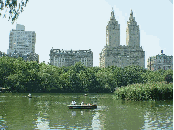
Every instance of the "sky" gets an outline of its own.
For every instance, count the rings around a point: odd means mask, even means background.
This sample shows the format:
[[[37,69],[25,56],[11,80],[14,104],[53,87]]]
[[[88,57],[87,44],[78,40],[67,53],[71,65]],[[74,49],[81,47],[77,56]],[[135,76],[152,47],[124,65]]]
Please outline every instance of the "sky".
[[[9,22],[7,18],[0,17],[0,51],[7,53],[7,49],[9,48],[9,34],[11,29],[16,29],[16,24],[20,24],[24,25],[26,31],[36,31],[36,36],[35,53],[39,54],[39,62],[45,61],[46,64],[51,61],[49,55],[51,48],[56,49],[71,50],[87,50],[91,49],[93,52],[93,66],[99,66],[99,54],[102,50],[106,44],[106,27],[110,19],[112,8],[113,6],[114,13],[116,19],[120,25],[120,45],[126,45],[126,30],[127,22],[129,18],[131,10],[132,9],[135,20],[139,26],[140,32],[140,44],[145,52],[145,68],[147,68],[147,59],[151,56],[161,54],[161,50],[163,50],[163,53],[170,56],[173,55],[173,0],[123,0],[125,1],[119,0],[66,0],[30,0],[24,10],[19,16],[17,21],[12,25],[10,20]]]

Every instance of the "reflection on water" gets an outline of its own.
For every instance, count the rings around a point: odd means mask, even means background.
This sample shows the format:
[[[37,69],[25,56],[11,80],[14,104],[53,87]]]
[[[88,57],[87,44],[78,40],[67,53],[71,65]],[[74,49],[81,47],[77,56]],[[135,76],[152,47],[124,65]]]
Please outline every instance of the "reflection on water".
[[[102,94],[98,95],[92,94],[85,97],[83,95],[63,94],[32,94],[33,98],[26,97],[26,94],[0,94],[0,130],[13,129],[32,129],[36,130],[49,129],[83,129],[100,130],[104,129],[108,130],[123,129],[134,129],[132,130],[141,129],[173,129],[173,101],[164,101],[148,102],[150,101],[142,102],[128,102],[120,100],[113,100],[111,95],[107,94]],[[87,103],[91,103],[95,102],[98,106],[97,109],[92,109],[88,110],[84,109],[68,109],[67,105],[75,98],[77,103],[81,103],[83,101]]]
[[[170,129],[172,130],[173,128],[173,112],[169,109],[173,106],[169,105],[158,105],[163,107],[167,110],[169,110],[168,112],[164,111],[161,110],[163,109],[159,108],[160,109],[162,109],[160,110],[155,112],[155,115],[153,112],[147,111],[144,116],[144,127],[143,125],[142,129],[160,129],[158,128],[163,129]]]
[[[82,117],[84,116],[85,118],[85,114],[90,114],[92,117],[92,120],[87,120],[86,123],[76,123],[76,124],[75,126],[65,127],[68,128],[78,128],[82,129],[84,128],[88,129],[87,128],[89,129],[98,130],[103,128],[104,124],[104,122],[102,125],[100,120],[102,119],[99,118],[100,114],[98,111],[94,112],[92,111],[94,110],[90,110],[84,111],[86,110],[79,110],[81,111],[77,110],[73,110],[75,111],[72,111],[72,117],[75,117],[76,116],[78,112],[80,112]],[[103,116],[102,118],[104,119]],[[91,121],[91,126],[90,124]],[[91,114],[92,112],[92,115]]]
[[[92,126],[93,130],[95,130],[96,128],[96,130],[100,128],[101,128],[100,123],[99,116],[99,112],[95,112],[95,113],[92,120]]]
[[[85,112],[81,111],[81,115],[83,115],[83,113]]]
[[[7,128],[5,119],[1,116],[0,117],[0,130],[5,130]]]
[[[75,116],[76,116],[76,111],[72,111],[72,117]]]
[[[47,118],[39,117],[38,115],[37,119],[36,124],[35,128],[36,127],[35,129],[40,129],[38,130],[45,129],[49,129],[49,122]]]
[[[48,110],[49,112],[49,101],[47,100],[41,100],[39,97],[38,100],[35,104],[37,105],[35,105],[37,109],[38,113],[36,114],[36,118],[34,123],[34,125],[35,123],[34,128],[39,130],[50,129],[49,125],[50,123],[49,118],[48,120],[49,116],[47,112]]]

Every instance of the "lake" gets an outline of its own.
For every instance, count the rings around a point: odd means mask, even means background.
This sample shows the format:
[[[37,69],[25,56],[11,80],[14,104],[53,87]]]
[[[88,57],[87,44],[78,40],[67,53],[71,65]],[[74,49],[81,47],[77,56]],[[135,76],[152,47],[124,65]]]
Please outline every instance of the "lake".
[[[32,98],[27,97],[28,93],[0,93],[0,129],[3,130],[50,130],[54,129],[71,130],[130,130],[135,130],[146,129],[144,130],[153,129],[173,129],[173,100],[159,101],[129,101],[117,100],[113,99],[113,94],[88,94],[88,96],[84,96],[84,94],[72,94],[40,93],[32,93]],[[69,105],[73,99],[79,104],[83,101],[86,103],[95,103],[98,105],[97,109],[86,110],[84,109],[68,109],[67,105]]]

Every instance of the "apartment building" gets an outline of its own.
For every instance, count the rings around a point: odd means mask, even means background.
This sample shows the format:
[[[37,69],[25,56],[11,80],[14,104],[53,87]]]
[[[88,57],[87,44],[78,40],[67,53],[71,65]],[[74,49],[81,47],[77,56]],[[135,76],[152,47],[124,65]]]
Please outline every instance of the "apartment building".
[[[173,71],[173,56],[168,56],[162,53],[161,55],[157,54],[159,55],[153,56],[148,58],[147,64],[147,68],[150,70],[155,70],[153,71],[161,69],[165,70],[172,69]],[[162,50],[161,52],[163,52]]]
[[[93,51],[92,53],[91,49],[87,50],[69,50],[53,49],[53,47],[50,51],[50,64],[58,67],[67,66],[75,65],[76,62],[80,62],[86,66],[89,67],[93,67]]]

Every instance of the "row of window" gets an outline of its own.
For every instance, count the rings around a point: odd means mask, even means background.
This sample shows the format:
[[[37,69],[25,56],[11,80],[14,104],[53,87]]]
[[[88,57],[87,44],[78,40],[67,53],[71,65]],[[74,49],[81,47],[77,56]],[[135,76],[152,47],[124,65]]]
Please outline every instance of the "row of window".
[[[59,53],[71,54],[74,53],[72,54],[80,53],[84,54],[89,53],[91,53],[91,51],[82,51],[84,52],[80,51],[81,52],[77,51],[78,52],[71,51],[73,52],[69,51],[57,51],[55,50],[52,52]],[[34,39],[33,38],[33,40],[34,40]]]
[[[171,63],[171,60],[158,60],[159,63],[162,63],[162,61],[165,63]]]
[[[16,31],[14,32],[10,32],[10,35],[17,34],[35,34],[35,32],[29,31]]]
[[[166,66],[161,67],[160,65],[158,68],[158,69],[162,69],[166,70],[167,69],[171,69],[171,66],[166,67]]]

